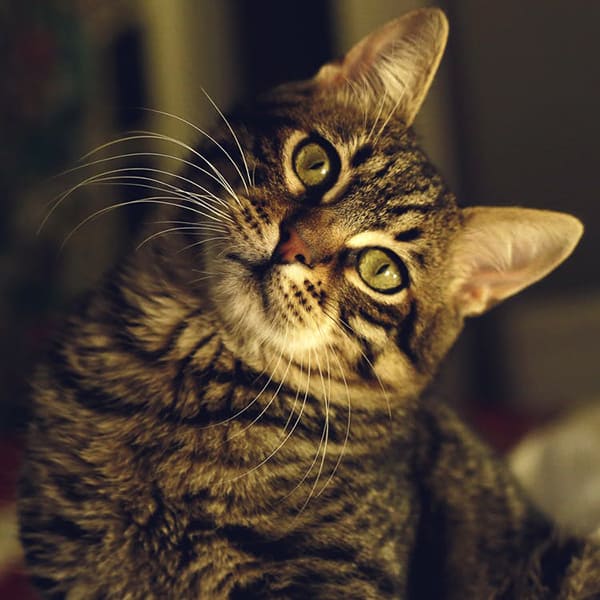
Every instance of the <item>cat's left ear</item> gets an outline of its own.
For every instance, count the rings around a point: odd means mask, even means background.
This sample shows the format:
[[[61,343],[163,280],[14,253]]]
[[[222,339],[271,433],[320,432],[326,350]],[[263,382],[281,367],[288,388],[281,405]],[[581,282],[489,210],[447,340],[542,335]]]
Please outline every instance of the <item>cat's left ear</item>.
[[[446,44],[448,33],[448,22],[442,10],[429,8],[412,11],[386,24],[363,39],[350,50],[341,61],[325,64],[315,77],[314,83],[322,88],[337,91],[352,91],[357,93],[376,110],[395,110],[407,125],[412,124],[435,75]]]
[[[464,221],[463,227],[450,249],[451,263],[450,267],[454,274],[451,295],[460,314],[465,317],[479,315],[506,298],[515,294],[548,274],[569,256],[577,244],[583,232],[583,226],[579,220],[568,214],[551,211],[506,207],[475,207],[463,209]]]

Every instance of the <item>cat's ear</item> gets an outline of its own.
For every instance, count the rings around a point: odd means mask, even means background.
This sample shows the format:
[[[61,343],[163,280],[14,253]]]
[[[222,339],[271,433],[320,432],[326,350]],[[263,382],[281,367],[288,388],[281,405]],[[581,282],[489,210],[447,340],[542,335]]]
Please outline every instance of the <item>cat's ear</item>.
[[[424,99],[439,65],[446,43],[448,32],[448,21],[440,9],[420,9],[408,13],[401,17],[388,23],[364,38],[350,50],[342,60],[324,65],[314,79],[319,87],[337,90],[352,89],[376,109],[395,110],[408,126],[412,123]]]
[[[452,269],[456,275],[453,283],[452,296],[460,313],[465,317],[479,315],[499,302],[544,277],[570,255],[583,233],[583,227],[580,221],[571,215],[556,212],[518,208],[475,207],[463,209],[464,225],[451,250]]]

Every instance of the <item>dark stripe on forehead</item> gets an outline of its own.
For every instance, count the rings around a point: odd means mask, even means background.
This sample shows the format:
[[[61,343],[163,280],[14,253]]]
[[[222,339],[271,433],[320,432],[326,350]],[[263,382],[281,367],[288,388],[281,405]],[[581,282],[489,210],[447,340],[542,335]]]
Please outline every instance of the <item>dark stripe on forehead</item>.
[[[421,237],[422,233],[421,229],[417,227],[401,232],[397,233],[394,237],[395,240],[401,242],[408,242],[413,241]]]

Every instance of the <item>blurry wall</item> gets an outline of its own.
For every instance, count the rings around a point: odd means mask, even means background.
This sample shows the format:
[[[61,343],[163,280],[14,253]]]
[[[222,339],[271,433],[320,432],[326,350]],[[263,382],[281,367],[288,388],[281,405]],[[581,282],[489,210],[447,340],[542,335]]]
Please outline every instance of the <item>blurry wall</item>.
[[[154,129],[190,143],[196,138],[192,127],[175,118],[139,110],[141,106],[164,110],[206,128],[216,117],[203,87],[222,108],[284,79],[311,76],[323,61],[340,54],[377,25],[423,3],[415,1],[369,0],[239,1],[180,0],[25,0],[0,6],[0,66],[7,75],[0,86],[0,129],[4,142],[0,148],[0,196],[4,218],[0,226],[0,352],[0,422],[7,426],[21,422],[31,368],[50,334],[56,315],[100,277],[126,247],[129,238],[146,216],[134,206],[93,222],[72,238],[61,254],[60,244],[78,222],[107,203],[140,197],[132,186],[87,185],[65,201],[36,238],[35,231],[47,210],[49,201],[81,179],[82,170],[65,179],[48,179],[50,175],[74,165],[84,153],[133,129]],[[468,326],[466,335],[451,356],[444,374],[444,394],[462,401],[542,412],[576,400],[600,395],[597,371],[600,294],[596,259],[599,249],[595,165],[600,123],[596,111],[600,104],[598,70],[600,5],[582,0],[563,1],[482,3],[471,0],[448,0],[442,4],[452,20],[449,49],[416,126],[425,147],[465,204],[516,204],[573,211],[587,223],[586,237],[574,257],[544,282]],[[140,156],[93,164],[85,174],[100,174],[110,168],[176,168],[176,164],[156,157]],[[116,145],[86,160],[133,152],[130,147]],[[154,148],[140,141],[137,152]]]
[[[537,412],[553,410],[588,400],[600,402],[600,378],[596,369],[600,356],[600,282],[597,258],[600,253],[599,185],[597,176],[598,142],[600,135],[600,71],[597,60],[600,55],[600,4],[583,0],[531,2],[505,1],[500,3],[454,0],[447,4],[452,24],[451,51],[453,102],[455,107],[460,189],[463,202],[471,204],[512,204],[572,212],[584,222],[586,233],[572,257],[546,279],[471,325],[469,341],[471,345],[471,373],[480,396]]]

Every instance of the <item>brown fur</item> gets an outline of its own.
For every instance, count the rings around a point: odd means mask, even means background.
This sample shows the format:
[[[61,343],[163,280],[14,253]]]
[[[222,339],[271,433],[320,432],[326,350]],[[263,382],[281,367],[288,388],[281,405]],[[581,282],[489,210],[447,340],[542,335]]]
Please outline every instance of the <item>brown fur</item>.
[[[216,240],[191,246],[215,233],[198,230],[186,236],[161,236],[127,259],[69,322],[37,379],[20,503],[21,531],[30,571],[44,597],[128,599],[239,598],[587,598],[600,591],[596,570],[600,552],[592,543],[558,539],[550,525],[527,502],[503,466],[443,405],[419,397],[462,327],[464,313],[456,301],[456,285],[463,273],[452,261],[467,220],[407,126],[425,92],[420,88],[402,113],[339,93],[322,73],[315,81],[281,88],[230,116],[255,181],[244,184],[233,165],[213,143],[198,147],[234,185],[237,201],[212,179],[191,166],[184,174],[219,196]],[[326,139],[340,156],[340,175],[328,189],[313,193],[298,183],[290,162],[295,141],[310,135]],[[368,246],[391,248],[402,260],[410,277],[404,290],[388,296],[370,290],[355,272],[357,252]],[[275,250],[286,228],[292,226],[310,250],[311,263],[278,264]],[[212,223],[205,206],[191,203],[204,217],[181,208],[161,211],[171,219]],[[245,172],[229,129],[224,125],[213,134]],[[439,56],[439,42],[419,80],[427,88]],[[423,11],[410,19],[443,19],[436,11]],[[205,270],[207,277],[200,280],[193,269]],[[430,35],[445,30],[441,20]]]

